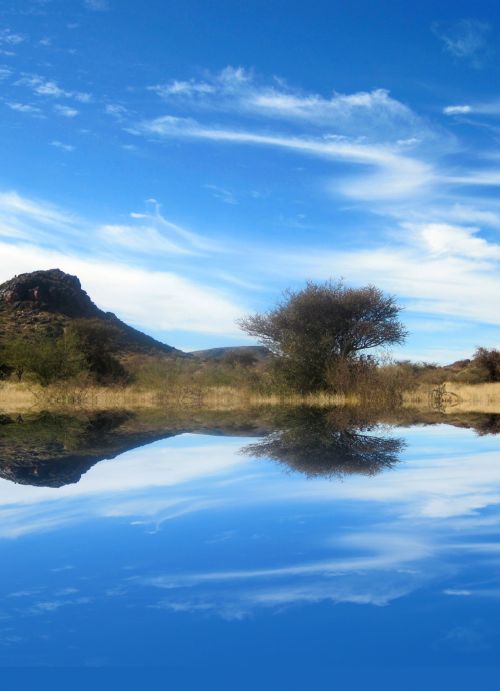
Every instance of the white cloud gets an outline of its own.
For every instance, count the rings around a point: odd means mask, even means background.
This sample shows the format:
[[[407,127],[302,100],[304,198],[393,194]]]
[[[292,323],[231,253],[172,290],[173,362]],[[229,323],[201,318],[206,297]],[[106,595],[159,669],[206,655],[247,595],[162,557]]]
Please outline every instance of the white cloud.
[[[87,291],[98,305],[106,310],[115,312],[124,320],[140,328],[169,332],[174,330],[210,334],[235,335],[239,332],[234,321],[247,311],[221,292],[201,283],[183,278],[174,272],[147,270],[111,260],[92,260],[68,255],[52,250],[44,250],[29,244],[12,245],[0,243],[2,257],[1,280],[4,281],[18,273],[57,267],[66,272],[78,275]]]
[[[126,321],[130,321],[140,328],[170,331],[175,330],[213,334],[235,335],[239,333],[234,321],[247,311],[226,293],[199,282],[184,278],[172,271],[148,270],[137,267],[137,257],[140,247],[157,258],[162,254],[174,256],[191,255],[219,251],[217,244],[164,218],[156,201],[151,200],[152,209],[146,213],[132,213],[133,220],[138,225],[94,224],[46,204],[32,201],[11,192],[0,194],[0,235],[24,243],[13,245],[0,243],[2,261],[0,281],[6,280],[16,273],[57,267],[81,277],[95,301],[106,310],[114,311]],[[81,257],[90,246],[92,250],[92,258]]]
[[[489,210],[461,203],[456,203],[449,205],[443,205],[443,207],[432,207],[425,211],[425,216],[444,219],[452,223],[470,223],[500,229],[500,209],[494,210]],[[478,205],[488,204],[488,201],[481,200],[477,200]]]
[[[234,205],[238,204],[238,200],[232,192],[224,188],[211,184],[205,184],[204,186],[206,189],[211,190],[214,197],[224,202],[224,203]]]
[[[56,104],[54,107],[54,111],[58,114],[65,117],[69,118],[73,118],[79,114],[78,110],[72,107],[66,105],[62,105]]]
[[[135,251],[140,248],[143,252],[158,253],[162,245],[163,251],[178,254],[204,254],[210,252],[228,251],[214,241],[170,221],[162,215],[160,206],[154,198],[147,201],[147,210],[141,213],[135,212],[129,213],[134,225],[112,224],[93,224],[73,214],[47,203],[26,198],[14,192],[0,192],[0,234],[8,227],[15,230],[14,236],[45,243],[51,237],[53,247],[60,247],[65,239],[80,240],[82,245],[86,246],[91,236],[93,252],[99,252],[103,240],[107,243],[111,242],[115,249],[121,244],[132,246]],[[58,234],[50,233],[50,228]]]
[[[471,113],[472,109],[470,105],[456,105],[452,106],[448,106],[443,109],[443,113],[447,115],[451,115],[464,114]]]
[[[442,181],[458,185],[466,185],[483,187],[496,186],[500,186],[500,173],[497,168],[490,169],[468,170],[461,174],[442,176]]]
[[[344,195],[367,199],[388,198],[413,194],[435,180],[432,169],[428,164],[404,155],[390,147],[366,144],[337,137],[311,137],[274,135],[242,130],[205,126],[192,119],[163,116],[158,118],[140,123],[130,130],[133,134],[151,135],[163,138],[187,138],[236,144],[254,145],[285,149],[300,154],[374,167],[378,169],[377,174],[359,178],[351,178],[337,186]]]
[[[448,106],[443,109],[443,112],[448,115],[458,115],[463,114],[478,115],[482,115],[495,117],[500,115],[500,100],[494,99],[495,100],[488,101],[476,102],[468,104]]]
[[[22,196],[15,192],[0,192],[0,226],[7,222],[16,225],[20,230],[24,229],[27,238],[37,238],[40,226],[52,228],[59,231],[64,231],[64,235],[73,234],[80,221],[75,215],[62,211],[56,207],[45,202],[36,201]]]
[[[140,213],[136,212],[129,213],[131,218],[147,224],[146,228],[154,227],[160,237],[168,238],[172,243],[172,237],[176,239],[175,245],[180,246],[179,243],[183,243],[184,251],[191,254],[193,250],[198,250],[202,252],[218,252],[223,251],[223,247],[218,243],[201,235],[179,225],[167,219],[162,215],[160,204],[154,199],[147,200],[148,207],[148,211]]]
[[[437,37],[443,42],[444,50],[455,57],[470,60],[474,67],[479,67],[482,63],[482,59],[485,55],[487,51],[487,39],[492,27],[488,23],[474,19],[463,19],[448,27],[443,27],[435,23],[432,28]]]
[[[16,84],[20,86],[25,86],[31,89],[36,95],[58,98],[71,96],[71,92],[66,91],[59,86],[55,81],[50,80],[37,76],[28,76],[20,79]]]
[[[487,259],[500,260],[500,245],[487,242],[486,240],[476,236],[480,229],[472,227],[463,227],[442,223],[429,223],[419,227],[408,225],[417,235],[431,255],[461,256],[466,259],[477,260]]]
[[[89,10],[97,12],[103,12],[109,10],[109,4],[108,0],[83,0],[84,6]]]
[[[18,45],[22,43],[26,40],[26,36],[16,33],[12,32],[8,27],[4,29],[0,30],[0,43],[5,45],[14,46]]]
[[[185,81],[174,80],[148,88],[168,102],[178,102],[205,109],[240,113],[266,118],[270,118],[312,126],[328,127],[334,134],[366,138],[370,141],[400,141],[417,143],[432,134],[424,121],[413,113],[406,105],[391,97],[388,91],[383,89],[345,94],[334,92],[330,98],[317,94],[307,94],[288,86],[281,80],[275,79],[271,84],[258,82],[252,73],[242,68],[227,67],[223,70],[200,81],[191,80]]]
[[[147,88],[164,98],[180,95],[185,96],[189,96],[201,94],[210,94],[215,92],[215,87],[205,82],[197,82],[194,80],[185,81],[173,80],[171,82],[162,85],[160,84],[153,86]]]
[[[72,145],[62,142],[58,140],[51,140],[50,145],[63,151],[68,153],[74,151],[75,147],[76,146]]]
[[[161,235],[157,228],[144,226],[112,225],[110,224],[99,227],[99,232],[104,238],[114,246],[121,245],[136,252],[147,254],[156,254],[161,253],[185,255],[193,254],[193,251],[186,247],[180,245]]]
[[[406,224],[402,226],[404,233],[399,230],[389,237],[385,245],[365,249],[325,250],[313,250],[305,248],[282,255],[280,264],[284,266],[288,275],[310,279],[327,279],[333,276],[347,276],[350,282],[361,285],[369,281],[405,300],[409,312],[441,315],[499,326],[500,322],[496,297],[500,291],[500,245],[477,237],[478,229],[434,223],[424,224]],[[270,268],[276,273],[277,267],[275,260],[270,260]]]
[[[121,121],[124,117],[128,114],[128,109],[123,106],[119,104],[107,104],[105,107],[105,113],[114,117]]]
[[[92,99],[92,95],[89,93],[71,90],[67,90],[61,87],[56,81],[37,75],[25,75],[15,82],[16,86],[26,87],[38,96],[57,99],[64,98],[72,98],[82,103],[89,103]]]
[[[17,112],[25,113],[33,115],[39,115],[41,112],[40,108],[32,105],[16,102],[8,102],[7,105],[9,108]]]
[[[75,99],[76,100],[82,103],[89,103],[93,100],[92,94],[91,94],[87,92],[82,92],[76,91],[74,92],[70,92],[70,96],[71,94]]]

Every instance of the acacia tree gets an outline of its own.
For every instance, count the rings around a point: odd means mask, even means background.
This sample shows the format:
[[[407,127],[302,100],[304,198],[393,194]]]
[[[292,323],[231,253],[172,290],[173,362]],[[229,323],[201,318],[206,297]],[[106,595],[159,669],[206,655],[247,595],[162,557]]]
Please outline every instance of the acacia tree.
[[[367,350],[386,345],[402,343],[406,336],[406,331],[398,317],[401,310],[393,296],[387,295],[373,285],[360,288],[349,288],[341,281],[323,283],[308,282],[301,291],[287,290],[276,307],[263,314],[254,314],[240,320],[239,325],[248,334],[255,337],[275,354],[278,371],[291,386],[302,391],[309,391],[327,388],[330,373],[341,364],[358,362],[364,358]]]

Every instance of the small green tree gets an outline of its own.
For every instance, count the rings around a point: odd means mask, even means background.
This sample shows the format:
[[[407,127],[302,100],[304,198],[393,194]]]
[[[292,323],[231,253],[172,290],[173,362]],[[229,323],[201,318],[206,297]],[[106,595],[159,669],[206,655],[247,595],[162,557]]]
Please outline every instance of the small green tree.
[[[124,381],[127,377],[126,371],[115,355],[118,349],[119,337],[119,331],[111,324],[104,323],[100,320],[80,319],[72,322],[66,329],[66,336],[72,340],[86,363],[88,370],[99,383],[106,383]]]
[[[30,369],[34,358],[33,347],[28,339],[21,337],[17,337],[6,342],[3,349],[3,356],[4,364],[11,370],[18,381],[22,381],[26,371]]]
[[[76,342],[71,336],[65,334],[55,339],[43,333],[39,333],[26,337],[19,337],[8,342],[5,347],[7,365],[11,367],[19,381],[29,376],[43,386],[46,386],[57,381],[70,378],[86,370],[86,362],[80,351]]]

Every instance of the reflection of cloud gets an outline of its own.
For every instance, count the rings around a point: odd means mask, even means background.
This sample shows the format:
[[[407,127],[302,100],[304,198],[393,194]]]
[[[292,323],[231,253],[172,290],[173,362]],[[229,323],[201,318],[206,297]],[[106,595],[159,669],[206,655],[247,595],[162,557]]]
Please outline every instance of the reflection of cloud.
[[[225,443],[205,446],[199,444],[173,449],[157,444],[137,451],[124,454],[119,460],[105,461],[91,469],[78,484],[70,485],[57,489],[16,485],[8,481],[0,481],[0,537],[15,537],[25,534],[56,529],[66,523],[82,522],[92,516],[142,518],[148,525],[157,524],[169,519],[196,511],[207,510],[221,501],[227,504],[227,499],[199,496],[200,489],[189,488],[189,483],[203,481],[209,484],[211,477],[223,478],[236,466],[246,464],[237,453],[240,441],[229,440]],[[156,488],[178,488],[176,495],[152,497],[151,493]]]
[[[500,503],[500,465],[498,452],[488,451],[459,457],[437,458],[432,455],[413,461],[404,459],[397,471],[370,477],[349,477],[349,482],[310,481],[284,476],[278,466],[262,466],[262,461],[242,457],[239,451],[245,440],[235,439],[217,439],[185,435],[176,439],[173,449],[170,441],[164,441],[124,454],[118,459],[102,462],[90,470],[79,483],[57,489],[16,485],[0,480],[0,535],[5,536],[55,528],[62,522],[85,520],[85,514],[113,517],[130,517],[137,521],[155,522],[175,516],[236,503],[243,505],[330,501],[337,500],[376,505],[390,504],[399,515],[426,520],[466,517],[476,523],[479,509]],[[436,441],[446,439],[447,429],[438,427],[424,432]],[[486,529],[498,524],[490,518]],[[249,476],[251,469],[258,471]]]
[[[490,647],[483,622],[473,622],[468,626],[457,626],[452,628],[444,634],[437,644],[438,647],[450,647],[456,650],[467,653],[471,653],[486,650]]]
[[[419,570],[404,569],[405,565],[413,564],[429,556],[428,547],[413,540],[406,535],[392,534],[363,533],[350,536],[332,547],[338,548],[355,547],[364,553],[360,556],[323,560],[316,562],[294,564],[276,568],[217,571],[183,574],[165,574],[131,579],[131,584],[168,591],[169,595],[161,599],[155,606],[165,609],[194,612],[203,611],[216,613],[226,618],[241,618],[255,608],[271,608],[300,603],[311,603],[325,601],[383,606],[394,600],[407,594],[432,577]]]
[[[441,427],[424,430],[426,447],[401,463],[397,470],[372,477],[350,476],[342,483],[284,475],[276,464],[242,458],[238,452],[242,439],[213,440],[189,435],[124,454],[121,458],[92,467],[79,484],[57,489],[19,486],[0,482],[0,536],[11,537],[94,519],[126,521],[150,533],[159,533],[163,522],[200,512],[224,515],[223,525],[234,527],[233,511],[250,522],[257,512],[265,518],[268,507],[296,517],[307,506],[322,516],[321,529],[300,530],[293,551],[267,549],[235,560],[234,545],[252,541],[253,527],[242,523],[234,540],[228,541],[235,533],[200,534],[201,544],[193,543],[193,553],[198,555],[191,570],[180,570],[174,561],[168,571],[144,572],[140,566],[134,576],[122,574],[103,589],[104,596],[123,595],[134,599],[134,591],[141,589],[141,600],[154,607],[178,613],[215,614],[228,620],[241,619],[256,610],[279,610],[298,603],[346,603],[385,606],[439,580],[442,597],[498,598],[498,583],[476,583],[462,575],[470,563],[485,563],[498,553],[498,543],[479,535],[494,531],[495,522],[480,523],[479,509],[499,503],[500,472],[499,453],[487,452],[489,440],[475,440],[482,450],[466,454],[467,430],[452,430],[463,455],[440,456],[434,449],[450,444],[449,429]],[[39,617],[68,605],[87,604],[88,598],[70,583],[53,590],[27,589],[24,610]],[[270,545],[281,541],[279,520],[265,533]],[[338,506],[339,513],[325,520],[325,511]],[[422,431],[413,429],[407,436],[415,443]],[[453,580],[448,588],[442,580],[452,574]],[[347,520],[341,512],[352,511]],[[215,567],[208,567],[207,554]],[[182,523],[175,528],[182,533]]]

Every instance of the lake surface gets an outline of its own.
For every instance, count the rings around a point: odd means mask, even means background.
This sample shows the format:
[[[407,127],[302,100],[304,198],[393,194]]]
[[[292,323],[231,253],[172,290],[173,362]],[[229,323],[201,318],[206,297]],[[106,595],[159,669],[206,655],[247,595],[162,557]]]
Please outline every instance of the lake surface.
[[[197,415],[195,419],[144,419],[127,412],[121,415],[3,417],[0,427],[0,592],[0,666],[166,667],[199,675],[199,689],[210,668],[279,669],[284,688],[298,674],[345,667],[496,667],[500,648],[500,454],[497,416],[452,419],[390,420],[359,419],[349,411],[297,411],[289,413]]]

